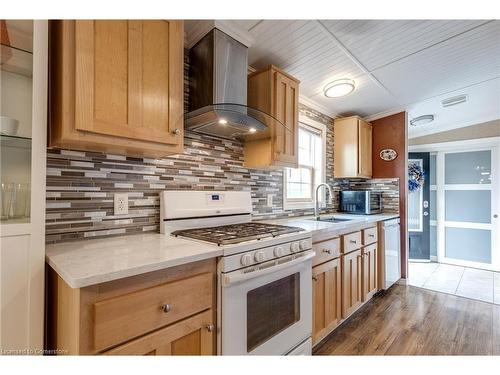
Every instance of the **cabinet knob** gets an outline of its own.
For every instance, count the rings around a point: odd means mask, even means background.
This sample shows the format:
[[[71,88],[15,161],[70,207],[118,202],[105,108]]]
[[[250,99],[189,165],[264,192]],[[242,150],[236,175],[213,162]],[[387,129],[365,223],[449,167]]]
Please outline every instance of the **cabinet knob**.
[[[332,250],[330,249],[323,249],[322,252],[325,253],[332,255],[330,254],[332,254]]]
[[[177,128],[171,132],[175,135],[179,135],[181,133],[180,129]]]
[[[167,303],[165,303],[161,305],[160,308],[164,313],[167,313],[171,311],[171,305]]]
[[[319,281],[318,280],[316,276],[314,276],[311,278],[315,281]]]
[[[208,332],[213,332],[214,328],[214,325],[212,324],[208,324],[207,323],[206,328]]]

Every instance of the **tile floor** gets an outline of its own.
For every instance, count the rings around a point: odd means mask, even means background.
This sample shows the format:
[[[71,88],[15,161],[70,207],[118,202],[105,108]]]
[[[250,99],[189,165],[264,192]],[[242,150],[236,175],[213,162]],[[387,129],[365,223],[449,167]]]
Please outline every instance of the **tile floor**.
[[[497,304],[500,304],[500,273],[496,272],[438,263],[432,262],[429,263],[409,262],[409,275],[408,284],[414,286],[441,292]]]

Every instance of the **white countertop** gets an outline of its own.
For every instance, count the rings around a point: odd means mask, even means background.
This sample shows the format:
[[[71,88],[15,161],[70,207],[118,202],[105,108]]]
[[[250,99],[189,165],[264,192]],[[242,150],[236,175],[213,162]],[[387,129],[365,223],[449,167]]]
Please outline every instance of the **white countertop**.
[[[336,214],[325,214],[320,216],[326,217],[333,216],[339,218],[346,218],[351,220],[337,223],[315,220],[313,216],[305,216],[284,218],[269,220],[260,220],[261,222],[273,224],[295,226],[302,228],[311,232],[313,237],[313,241],[317,241],[355,231],[368,227],[377,222],[393,219],[399,217],[399,213],[387,213],[368,215],[360,215],[335,213]]]
[[[221,256],[224,248],[206,243],[183,239],[157,233],[138,234],[115,237],[46,245],[46,261],[71,288],[79,288],[188,263]],[[365,228],[375,222],[397,218],[399,214],[354,215],[343,214],[336,214],[332,216],[354,219],[340,223],[334,223],[317,221],[311,216],[296,217],[271,220],[261,220],[262,222],[300,227],[311,232],[314,240],[320,240]]]
[[[128,235],[117,237],[53,244],[46,246],[46,261],[71,288],[79,288],[118,279],[167,268],[196,261],[222,256],[222,249],[216,246],[191,240],[180,239],[158,233]]]

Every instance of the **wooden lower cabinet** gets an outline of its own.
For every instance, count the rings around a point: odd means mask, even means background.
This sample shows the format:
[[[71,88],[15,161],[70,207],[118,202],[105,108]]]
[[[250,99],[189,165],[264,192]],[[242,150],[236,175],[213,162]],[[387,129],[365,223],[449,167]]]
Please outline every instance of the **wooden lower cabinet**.
[[[70,355],[87,354],[127,354],[131,355],[158,354],[215,354],[216,288],[216,259],[210,259],[80,288],[72,288],[58,275],[51,269],[48,273],[47,302],[47,349],[57,350]]]
[[[377,267],[377,259],[378,253],[377,244],[374,244],[367,246],[362,249],[362,270],[363,292],[363,301],[369,300],[378,290]]]
[[[342,270],[342,317],[345,318],[351,315],[361,305],[363,300],[362,291],[362,255],[361,250],[356,250],[341,256]]]
[[[108,351],[102,354],[111,355],[215,355],[214,340],[215,331],[213,320],[213,313],[211,309],[145,336],[132,341]]]
[[[318,342],[330,332],[340,323],[341,317],[341,275],[340,258],[336,258],[313,268],[313,338],[313,344]]]

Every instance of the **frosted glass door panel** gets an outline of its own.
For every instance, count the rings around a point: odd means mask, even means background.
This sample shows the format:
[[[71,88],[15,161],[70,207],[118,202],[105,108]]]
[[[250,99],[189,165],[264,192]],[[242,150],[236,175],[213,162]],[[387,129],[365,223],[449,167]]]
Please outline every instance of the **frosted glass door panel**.
[[[437,227],[432,225],[430,227],[430,255],[433,256],[437,256]]]
[[[408,221],[409,231],[420,232],[423,230],[422,204],[423,204],[423,189],[419,188],[418,190],[415,190],[408,193]],[[409,159],[409,164],[414,164],[418,165],[422,168],[423,161],[420,159]]]
[[[491,151],[473,151],[475,152],[452,153],[445,154],[445,184],[491,184]]]
[[[431,190],[430,193],[429,210],[430,216],[430,220],[437,220],[436,207],[437,207],[436,192]]]
[[[437,158],[436,155],[430,155],[429,174],[429,181],[430,185],[436,185],[436,162]]]
[[[445,215],[446,221],[452,221],[476,223],[491,223],[491,191],[487,190],[449,190],[445,192]]]
[[[455,259],[491,264],[491,231],[479,229],[457,228],[447,227],[445,231],[445,254],[446,258],[451,258]]]

